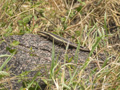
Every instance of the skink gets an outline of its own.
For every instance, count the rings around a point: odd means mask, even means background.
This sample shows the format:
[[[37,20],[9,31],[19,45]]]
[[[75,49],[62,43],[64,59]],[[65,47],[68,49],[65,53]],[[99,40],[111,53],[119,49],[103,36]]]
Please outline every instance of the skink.
[[[77,45],[71,42],[64,38],[49,32],[38,32],[38,35],[40,35],[47,38],[51,40],[54,40],[55,43],[59,43],[63,45],[64,43],[64,45],[69,44],[70,47],[77,48]],[[80,50],[86,52],[90,52],[90,50],[89,49],[85,49],[81,47],[80,46]]]

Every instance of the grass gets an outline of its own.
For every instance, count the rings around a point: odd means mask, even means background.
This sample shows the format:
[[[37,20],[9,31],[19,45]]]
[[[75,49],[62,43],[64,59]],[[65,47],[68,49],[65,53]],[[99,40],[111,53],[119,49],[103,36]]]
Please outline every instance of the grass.
[[[74,43],[78,43],[78,47],[74,58],[67,58],[67,54],[68,46],[66,48],[65,56],[64,60],[64,64],[60,64],[58,57],[56,60],[54,47],[53,45],[52,57],[52,61],[50,70],[46,70],[46,74],[50,73],[50,77],[42,76],[39,71],[30,81],[24,83],[24,87],[21,87],[21,90],[25,90],[25,88],[31,90],[40,90],[41,88],[36,80],[36,79],[44,81],[47,85],[45,90],[104,90],[119,90],[120,88],[120,51],[119,49],[120,45],[119,41],[120,37],[120,32],[119,28],[120,24],[119,18],[120,4],[119,0],[100,0],[97,3],[96,0],[77,0],[79,3],[74,2],[75,0],[68,1],[66,0],[48,0],[49,2],[42,0],[38,0],[34,1],[30,0],[19,0],[21,1],[13,0],[0,0],[0,39],[4,37],[17,34],[21,35],[27,33],[31,33],[35,34],[39,31],[48,31],[69,39]],[[11,59],[15,53],[11,51],[11,55],[3,54],[5,55],[0,55],[0,57],[9,57],[5,61],[0,67],[0,84],[1,90],[7,90],[5,82],[9,83],[12,78],[7,71],[3,70],[6,65]],[[88,47],[91,51],[85,63],[77,64],[78,60],[78,51],[80,45]],[[26,79],[29,72],[23,72],[20,76],[16,76],[18,81],[21,81],[23,78]],[[89,71],[87,71],[91,63],[97,62],[97,66]],[[103,62],[100,58],[103,54],[107,58],[103,58]],[[67,71],[69,76],[66,80],[66,75]],[[91,54],[95,51],[96,55]],[[18,44],[17,41],[12,44]],[[76,60],[72,63],[72,59]],[[1,39],[0,44],[3,42]],[[70,61],[67,64],[66,61]]]

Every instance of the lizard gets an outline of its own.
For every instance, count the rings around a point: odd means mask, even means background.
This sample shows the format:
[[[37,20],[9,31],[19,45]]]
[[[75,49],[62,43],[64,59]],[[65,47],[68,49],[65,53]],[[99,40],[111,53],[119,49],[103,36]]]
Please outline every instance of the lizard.
[[[51,40],[54,40],[55,43],[60,43],[65,44],[63,45],[69,44],[69,46],[73,48],[77,48],[78,46],[75,44],[62,37],[52,33],[48,32],[41,31],[37,33],[39,34],[37,35],[40,35]],[[80,50],[86,52],[90,52],[90,50],[88,49],[86,49],[82,47],[80,47]]]

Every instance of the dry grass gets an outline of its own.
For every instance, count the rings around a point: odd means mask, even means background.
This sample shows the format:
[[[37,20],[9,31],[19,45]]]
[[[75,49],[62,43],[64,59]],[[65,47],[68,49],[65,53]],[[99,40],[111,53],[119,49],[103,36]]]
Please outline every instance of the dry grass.
[[[93,61],[91,60],[96,60],[98,64],[98,68],[96,72],[93,69],[93,73],[84,73],[84,69],[80,70],[76,69],[69,72],[73,75],[75,70],[78,72],[68,80],[64,81],[64,72],[63,70],[62,77],[63,77],[60,82],[59,74],[56,75],[52,77],[53,82],[51,82],[55,84],[52,84],[48,82],[48,88],[50,88],[54,90],[70,89],[71,90],[83,89],[90,90],[119,90],[120,88],[120,28],[119,30],[120,22],[120,1],[118,0],[80,0],[77,3],[77,0],[36,0],[32,1],[30,0],[26,1],[22,0],[16,1],[18,0],[1,0],[0,3],[0,35],[5,36],[16,34],[32,33],[36,33],[39,31],[47,31],[52,32],[63,37],[67,38],[76,43],[79,39],[81,45],[87,47],[91,49],[97,41],[98,37],[102,37],[101,41],[99,43],[96,47],[95,50],[98,54],[95,56],[90,56],[89,62]],[[108,57],[104,61],[102,65],[100,64],[99,59],[99,53],[103,53]],[[90,74],[89,78],[83,78],[84,76],[88,76]]]

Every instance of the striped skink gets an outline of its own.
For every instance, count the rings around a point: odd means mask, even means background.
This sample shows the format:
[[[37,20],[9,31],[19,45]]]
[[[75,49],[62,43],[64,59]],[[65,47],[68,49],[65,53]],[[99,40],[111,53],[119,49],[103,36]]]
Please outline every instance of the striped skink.
[[[77,45],[71,42],[64,38],[49,32],[44,32],[40,31],[39,33],[38,31],[38,35],[40,35],[44,37],[46,37],[51,40],[54,40],[55,43],[59,43],[63,45],[64,44],[65,45],[69,44],[70,47],[77,48]],[[89,49],[85,49],[82,47],[80,47],[80,50],[86,52],[90,52],[90,50]]]

